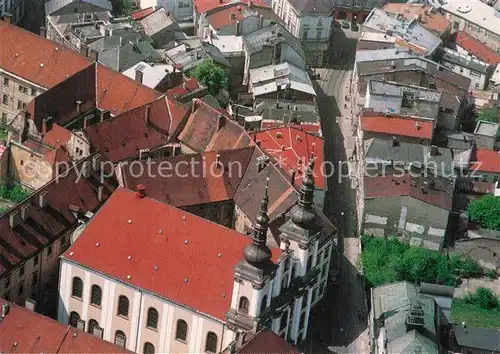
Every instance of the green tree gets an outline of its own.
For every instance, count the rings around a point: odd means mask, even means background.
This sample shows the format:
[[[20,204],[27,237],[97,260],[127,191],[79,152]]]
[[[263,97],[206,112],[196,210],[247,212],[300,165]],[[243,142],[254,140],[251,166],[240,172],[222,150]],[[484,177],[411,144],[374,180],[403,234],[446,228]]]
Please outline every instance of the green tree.
[[[486,288],[482,287],[479,287],[474,294],[467,294],[466,299],[465,297],[466,302],[474,304],[484,309],[491,310],[499,307],[499,301],[495,294],[493,293],[491,289]]]
[[[123,15],[127,15],[131,13],[133,5],[131,0],[111,0],[112,5],[114,14],[119,16]]]
[[[192,73],[192,77],[193,76],[202,84],[207,87],[209,91],[212,95],[216,96],[220,90],[226,88],[228,80],[225,71],[214,63],[209,60],[204,60],[201,64],[196,67]]]
[[[19,185],[15,185],[9,192],[9,199],[13,201],[14,202],[18,203],[22,201],[27,198],[30,194],[30,192],[26,190]]]
[[[484,228],[500,231],[500,197],[491,195],[487,195],[479,199],[471,202],[468,207],[469,216],[470,220],[476,222]]]
[[[461,262],[461,275],[466,278],[476,278],[480,276],[481,274],[481,269],[478,263],[475,261],[469,258],[468,258]]]
[[[478,117],[479,120],[482,120],[496,123],[498,119],[498,109],[497,107],[493,107],[493,108],[481,111]]]
[[[489,269],[486,273],[485,275],[489,278],[491,279],[495,279],[497,277],[497,273],[496,270],[492,269]]]

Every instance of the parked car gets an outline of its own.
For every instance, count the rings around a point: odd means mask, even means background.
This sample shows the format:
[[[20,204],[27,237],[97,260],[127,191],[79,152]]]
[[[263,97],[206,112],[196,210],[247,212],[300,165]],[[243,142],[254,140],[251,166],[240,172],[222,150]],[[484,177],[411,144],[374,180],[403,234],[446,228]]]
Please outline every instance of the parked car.
[[[351,30],[355,32],[359,31],[359,27],[357,23],[356,22],[352,22],[351,25]]]
[[[346,20],[342,20],[341,25],[341,27],[345,29],[349,29],[350,26],[348,21]]]

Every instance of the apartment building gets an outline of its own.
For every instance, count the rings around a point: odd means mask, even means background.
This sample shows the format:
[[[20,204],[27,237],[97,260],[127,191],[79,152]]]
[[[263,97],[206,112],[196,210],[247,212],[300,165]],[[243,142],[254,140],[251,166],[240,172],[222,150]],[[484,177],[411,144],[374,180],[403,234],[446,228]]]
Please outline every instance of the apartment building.
[[[333,25],[333,1],[329,0],[273,0],[272,5],[273,10],[285,23],[287,28],[294,36],[300,40],[306,54],[307,62],[311,65],[316,67],[325,65],[324,58],[330,46],[330,38]]]
[[[264,193],[253,234],[251,239],[239,233],[147,197],[147,188],[139,185],[136,192],[119,188],[87,225],[72,247],[63,255],[60,276],[58,321],[82,328],[118,345],[137,352],[220,352],[243,333],[257,330],[265,325],[286,340],[299,344],[307,335],[310,310],[325,294],[335,229],[312,203],[314,185],[311,162],[302,184],[299,204],[292,208],[289,218],[281,228],[282,241],[279,248],[266,246],[269,200],[267,186]]]
[[[471,82],[470,87],[471,90],[482,90],[486,89],[494,68],[485,62],[466,54],[462,54],[449,48],[443,48],[443,51],[441,59],[441,63],[450,70],[463,76],[470,78]]]

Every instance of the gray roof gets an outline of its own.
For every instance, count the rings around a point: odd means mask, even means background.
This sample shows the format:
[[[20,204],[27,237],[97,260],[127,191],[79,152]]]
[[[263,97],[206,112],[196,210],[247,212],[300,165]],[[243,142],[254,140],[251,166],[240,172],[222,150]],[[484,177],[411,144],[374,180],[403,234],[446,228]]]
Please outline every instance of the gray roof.
[[[142,61],[151,62],[161,62],[162,60],[161,56],[156,52],[152,45],[148,42],[139,42],[132,44],[128,44],[104,50],[99,53],[99,62],[108,67],[116,71],[122,71],[127,69]]]
[[[365,62],[385,60],[390,60],[404,58],[414,57],[415,55],[408,50],[404,50],[397,48],[389,48],[391,49],[369,50],[362,50],[356,52],[356,62]]]
[[[183,42],[185,41],[178,41],[183,44],[165,52],[165,55],[173,65],[181,64],[183,71],[189,70],[197,66],[205,59],[209,59],[223,66],[230,68],[231,64],[223,55],[218,48],[209,43],[200,42],[198,47],[192,47]],[[189,41],[194,45],[199,42]]]
[[[474,142],[474,138],[473,134],[467,133],[462,131],[448,130],[444,130],[439,133],[446,139],[446,144],[447,148],[453,149],[466,150],[471,148]]]
[[[453,64],[468,68],[471,70],[478,72],[482,74],[486,74],[490,65],[480,61],[470,56],[461,54],[459,52],[452,50],[448,48],[444,48],[441,59],[442,61],[449,62]]]
[[[398,17],[395,15],[389,14],[382,10],[375,8],[368,16],[363,26],[389,35],[398,36],[407,42],[415,44],[423,48],[427,51],[426,55],[428,56],[432,55],[442,42],[440,39],[431,32],[426,29],[415,20],[408,21],[403,17]]]
[[[44,3],[45,11],[45,16],[50,15],[64,7],[73,2],[84,2],[101,8],[105,10],[112,11],[112,3],[108,0],[49,0]]]
[[[262,119],[265,120],[276,121],[280,121],[284,124],[290,123],[293,119],[297,119],[301,123],[310,123],[315,124],[320,122],[320,118],[318,114],[314,112],[303,111],[295,110],[282,109],[272,108],[265,108],[262,113]]]
[[[140,21],[145,31],[148,35],[152,36],[158,33],[164,29],[176,24],[175,20],[170,16],[165,8],[161,7]]]
[[[500,124],[492,122],[480,120],[477,123],[474,133],[478,135],[482,135],[492,137],[496,137],[499,135],[500,131]]]
[[[435,303],[433,298],[419,294],[416,287],[407,282],[399,282],[380,286],[372,289],[372,296],[374,320],[382,319],[383,327],[386,332],[388,347],[393,340],[396,344],[400,343],[400,348],[404,350],[404,343],[409,343],[406,340],[396,341],[398,338],[406,336],[407,332],[406,320],[413,306],[419,306],[423,311],[423,330],[432,336],[436,336],[435,317]],[[378,336],[379,328],[375,328],[375,333],[371,335]],[[400,353],[397,350],[393,353]],[[378,320],[374,322],[380,323]]]
[[[282,25],[277,23],[260,29],[243,36],[243,42],[249,54],[260,52],[266,44],[272,44],[279,41],[288,45],[305,59],[305,55],[299,40],[294,36],[284,27]]]
[[[422,354],[437,354],[439,353],[437,344],[435,342],[421,334],[416,330],[412,330],[390,342],[387,345],[387,354],[413,354],[417,353]]]
[[[129,33],[118,34],[120,35],[105,36],[93,42],[88,45],[90,49],[93,49],[99,52],[105,50],[127,44],[140,42],[148,39],[148,37],[141,33],[135,32],[127,32]]]
[[[465,327],[458,325],[452,327],[455,333],[455,337],[458,344],[463,347],[481,349],[485,351],[497,351],[500,347],[500,331],[497,329],[477,328],[473,327]]]
[[[299,13],[306,14],[329,14],[333,11],[334,5],[333,0],[289,0],[289,2]]]
[[[458,166],[459,162],[468,167],[470,155],[461,155],[456,152],[446,148],[438,147],[436,156],[429,156],[431,147],[423,145],[403,142],[398,142],[398,146],[393,146],[393,142],[389,140],[373,138],[365,140],[364,146],[366,162],[379,164],[384,163],[396,162],[403,163],[411,163],[415,165],[426,165],[431,167],[436,166],[438,170],[437,174],[441,176],[446,176],[450,177],[453,171],[453,167]]]
[[[279,109],[285,109],[296,110],[302,112],[302,113],[307,112],[313,112],[317,114],[317,110],[316,105],[308,103],[301,103],[281,100],[277,101],[276,99],[259,99],[255,106],[255,111],[258,113],[262,113],[266,108]]]

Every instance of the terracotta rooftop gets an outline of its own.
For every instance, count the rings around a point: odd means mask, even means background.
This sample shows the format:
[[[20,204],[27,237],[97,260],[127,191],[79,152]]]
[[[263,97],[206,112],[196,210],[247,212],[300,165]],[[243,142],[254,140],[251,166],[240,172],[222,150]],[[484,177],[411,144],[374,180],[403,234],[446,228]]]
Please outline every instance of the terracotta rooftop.
[[[259,17],[261,15],[268,20],[272,20],[281,22],[281,20],[266,4],[264,7],[258,6],[254,2],[250,11],[249,5],[243,2],[236,2],[232,4],[213,9],[206,17],[209,24],[216,30],[217,30],[235,23],[251,16],[255,16]]]
[[[94,217],[69,251],[64,254],[63,258],[97,271],[120,281],[151,292],[159,296],[221,321],[225,321],[225,313],[230,309],[234,279],[233,266],[242,260],[242,249],[252,240],[237,232],[147,197],[142,198],[136,193],[119,187]],[[277,261],[281,251],[273,248],[273,261]]]
[[[112,118],[86,128],[84,131],[91,144],[93,149],[103,151],[111,161],[116,162],[139,156],[139,149],[148,149],[152,150],[168,144],[172,131],[176,129],[187,113],[185,108],[178,110],[176,104],[165,97],[162,97],[150,103],[133,109]]]
[[[154,161],[151,177],[146,174],[137,177],[127,166],[122,166],[122,172],[124,187],[133,190],[140,184],[147,186],[147,196],[177,207],[183,207],[229,200],[234,198],[245,170],[248,165],[253,154],[254,147],[238,149],[222,151],[218,154],[214,152],[206,152],[202,154],[181,155],[151,160]],[[154,167],[161,165],[172,166],[171,171],[161,172],[165,177],[160,176],[160,171]],[[139,161],[140,162],[146,170],[148,161]],[[217,155],[219,155],[220,169],[216,166]]]
[[[53,124],[52,128],[48,132],[43,135],[42,142],[51,146],[58,148],[65,145],[71,138],[71,132],[68,130],[62,127],[57,124]]]
[[[387,116],[380,113],[366,112],[362,115],[361,122],[361,126],[363,131],[375,132],[390,135],[397,135],[432,140],[434,127],[432,121],[425,121],[418,119],[404,118],[396,116]]]
[[[6,301],[0,298],[0,306],[9,305],[9,311],[5,318],[0,319],[0,351],[4,353],[78,353],[132,353],[125,349],[69,326],[60,323],[48,317],[38,314],[27,309]]]
[[[193,101],[191,113],[178,137],[179,141],[194,151],[198,152],[215,150],[216,151],[241,148],[255,145],[249,136],[241,126],[229,119],[218,110],[210,106],[201,100],[195,98]]]
[[[89,178],[78,178],[77,170],[81,173],[82,165],[85,161],[92,161],[94,155],[82,160],[61,177],[57,177],[19,204],[0,217],[0,278],[20,263],[25,261],[56,240],[64,232],[75,226],[78,221],[74,214],[70,209],[70,205],[79,209],[81,216],[88,211],[95,212],[101,203],[98,199],[97,188],[101,185],[98,173],[92,171]],[[103,197],[107,198],[113,191],[117,183],[113,176],[104,182]],[[21,207],[29,204],[27,220],[21,220]],[[13,229],[10,224],[11,214],[17,221],[17,225]],[[40,207],[40,195],[48,201],[46,206]]]
[[[316,188],[325,190],[326,186],[324,175],[321,170],[324,164],[323,151],[323,139],[315,135],[307,133],[306,131],[289,126],[267,130],[251,134],[253,138],[257,143],[274,161],[276,166],[289,175],[292,168],[295,171],[294,184],[296,188],[300,187],[304,172],[311,155],[315,155],[314,175]]]
[[[229,4],[233,2],[233,0],[193,0],[196,11],[200,14],[201,14],[216,8],[220,6],[223,6]],[[240,0],[241,3],[246,4],[250,1],[252,1],[253,4],[257,6],[261,6],[263,7],[268,6],[265,2],[264,0],[244,0]]]
[[[294,346],[290,344],[278,335],[271,331],[265,328],[255,334],[250,338],[246,339],[246,342],[236,348],[235,354],[299,354],[302,353]],[[252,335],[248,333],[247,336]]]
[[[144,9],[133,12],[130,15],[133,21],[139,21],[146,17],[155,11],[153,6],[148,8]]]
[[[168,97],[176,100],[178,99],[180,100],[183,96],[198,90],[204,89],[204,86],[199,83],[196,79],[197,78],[189,78],[179,85],[172,88],[167,91],[166,94]]]
[[[496,66],[500,61],[500,55],[492,49],[481,42],[462,31],[458,31],[456,34],[455,41],[461,47],[468,51],[468,53],[493,66]]]
[[[471,158],[471,168],[477,169],[477,171],[497,173],[500,173],[500,152],[498,151],[489,150],[481,148],[477,148],[473,153],[473,155]]]
[[[393,14],[401,13],[407,20],[411,20],[419,16],[421,17],[418,21],[423,27],[439,35],[444,34],[447,29],[451,26],[451,22],[442,15],[432,8],[432,6],[425,6],[421,4],[395,3],[387,3],[383,9],[387,12]]]
[[[389,175],[372,177],[365,177],[364,181],[365,187],[365,198],[373,199],[378,198],[400,196],[409,196],[424,202],[450,211],[452,207],[452,194],[444,190],[436,188],[429,188],[427,183],[425,185],[422,179],[412,179],[411,175],[406,174],[402,176]]]
[[[70,49],[13,25],[8,24],[4,21],[0,21],[0,38],[2,38],[2,44],[0,47],[0,68],[45,88],[50,88],[65,80],[70,76],[80,71],[91,64],[87,58]]]

